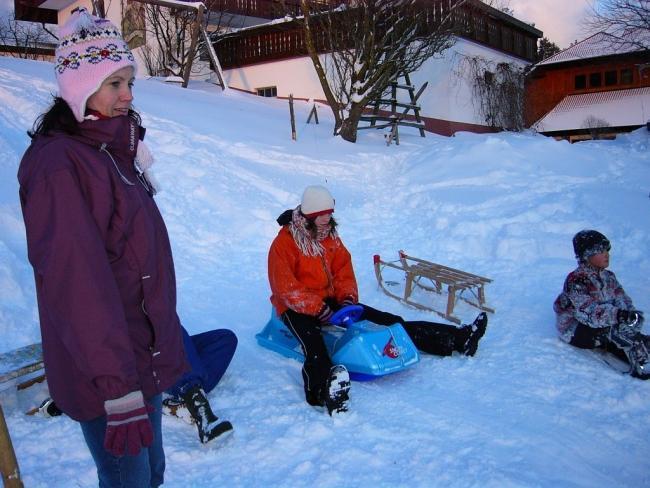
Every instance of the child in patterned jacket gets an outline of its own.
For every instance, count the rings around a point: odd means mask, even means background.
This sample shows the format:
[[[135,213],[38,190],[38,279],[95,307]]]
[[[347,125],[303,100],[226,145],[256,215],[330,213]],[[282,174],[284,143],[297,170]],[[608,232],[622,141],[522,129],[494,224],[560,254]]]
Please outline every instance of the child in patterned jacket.
[[[632,376],[642,379],[650,379],[650,364],[648,356],[650,345],[650,336],[642,335],[641,330],[644,320],[643,313],[635,309],[632,301],[618,281],[614,273],[606,269],[609,265],[609,253],[611,246],[608,238],[596,230],[582,230],[573,237],[573,246],[579,266],[567,276],[562,291],[555,301],[553,306],[557,316],[557,327],[562,340],[576,347],[586,349],[603,348],[629,363]]]

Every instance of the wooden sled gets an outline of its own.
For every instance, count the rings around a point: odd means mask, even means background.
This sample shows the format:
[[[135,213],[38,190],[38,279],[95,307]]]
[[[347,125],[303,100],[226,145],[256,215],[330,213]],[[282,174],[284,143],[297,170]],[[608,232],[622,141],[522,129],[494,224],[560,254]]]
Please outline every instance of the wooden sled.
[[[36,343],[0,354],[0,392],[15,386],[19,390],[26,388],[38,382],[42,382],[45,378],[41,343]]]
[[[380,287],[388,295],[400,301],[416,308],[433,312],[453,323],[460,324],[460,319],[454,315],[454,307],[459,299],[483,311],[492,313],[496,311],[486,305],[484,286],[493,280],[420,259],[409,256],[400,249],[398,261],[388,262],[382,261],[379,255],[374,255],[374,264],[376,277]],[[382,276],[382,270],[387,267],[396,269],[405,272],[405,280],[403,296],[394,293],[386,287],[387,283]],[[447,301],[445,311],[436,310],[432,305],[425,305],[414,300],[412,295],[415,290],[421,290],[441,295],[447,292]],[[471,295],[468,299],[467,294]]]
[[[15,387],[20,390],[28,387],[45,379],[41,344],[37,343],[0,354],[0,392]],[[0,472],[4,486],[9,487],[23,487],[17,460],[2,408],[0,405]]]

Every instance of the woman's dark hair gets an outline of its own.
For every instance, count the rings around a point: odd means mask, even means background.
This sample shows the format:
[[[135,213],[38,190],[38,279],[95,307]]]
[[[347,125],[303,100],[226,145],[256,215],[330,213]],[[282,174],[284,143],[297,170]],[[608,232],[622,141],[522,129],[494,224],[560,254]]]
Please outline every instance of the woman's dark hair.
[[[308,219],[307,217],[305,227],[314,238],[317,236],[317,229],[316,224],[314,219]],[[334,230],[338,224],[334,218],[335,217],[331,216],[329,224],[331,230]]]
[[[55,96],[53,103],[47,111],[39,116],[34,123],[31,131],[27,131],[31,139],[38,135],[48,135],[52,132],[63,132],[72,135],[79,133],[79,124],[75,118],[73,113],[66,101],[60,97]]]
[[[62,132],[71,135],[75,135],[79,133],[79,124],[67,102],[60,97],[55,96],[53,103],[49,109],[38,117],[34,123],[32,130],[27,132],[31,139],[38,135],[49,135],[53,132]],[[128,115],[139,125],[141,125],[141,118],[137,112],[130,110]]]

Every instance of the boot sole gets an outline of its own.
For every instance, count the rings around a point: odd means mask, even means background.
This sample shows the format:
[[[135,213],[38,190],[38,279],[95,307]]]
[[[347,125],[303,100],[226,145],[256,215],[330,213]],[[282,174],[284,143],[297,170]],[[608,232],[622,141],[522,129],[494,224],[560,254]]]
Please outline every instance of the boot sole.
[[[351,384],[348,371],[344,368],[341,370],[337,370],[334,375],[330,380],[328,391],[329,398],[326,401],[327,410],[330,416],[348,411],[349,407],[349,396],[348,394],[351,387]]]

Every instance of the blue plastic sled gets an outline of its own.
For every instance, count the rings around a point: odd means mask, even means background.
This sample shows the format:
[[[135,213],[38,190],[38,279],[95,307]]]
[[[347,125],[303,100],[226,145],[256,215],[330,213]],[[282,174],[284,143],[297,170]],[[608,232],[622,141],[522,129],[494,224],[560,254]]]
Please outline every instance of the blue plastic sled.
[[[390,326],[378,325],[364,320],[355,322],[355,318],[345,314],[352,307],[344,307],[333,316],[333,322],[342,317],[341,326],[328,326],[323,328],[324,341],[334,364],[343,364],[348,369],[351,379],[357,381],[366,381],[402,370],[417,363],[419,359],[418,351],[401,325],[397,323]],[[259,344],[288,358],[304,361],[302,349],[297,340],[272,308],[271,318],[262,331],[255,336]]]

